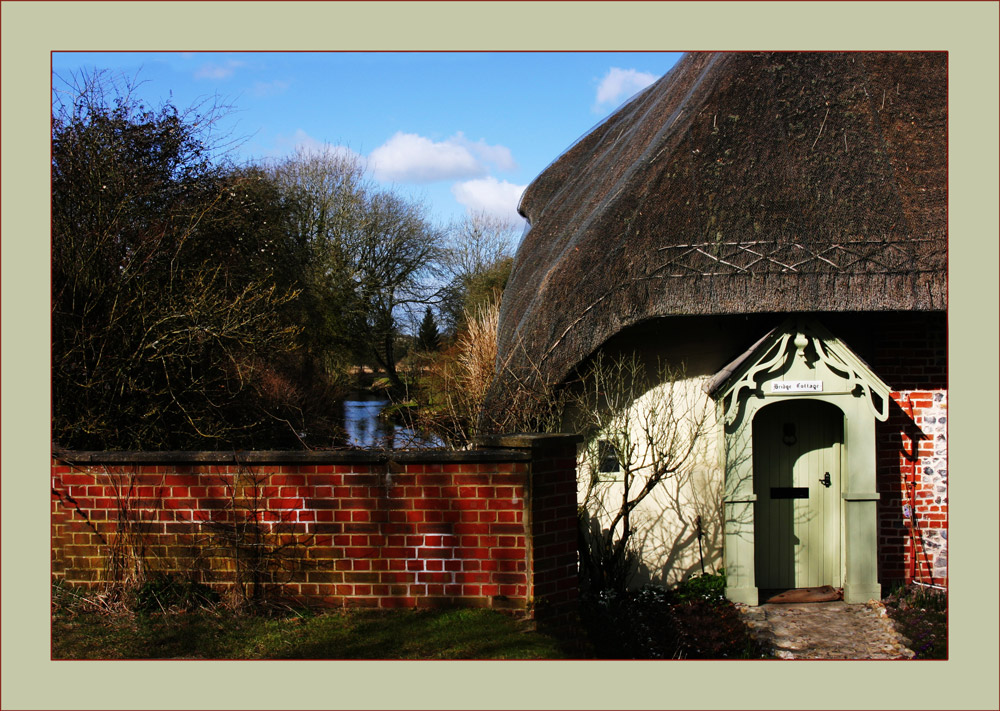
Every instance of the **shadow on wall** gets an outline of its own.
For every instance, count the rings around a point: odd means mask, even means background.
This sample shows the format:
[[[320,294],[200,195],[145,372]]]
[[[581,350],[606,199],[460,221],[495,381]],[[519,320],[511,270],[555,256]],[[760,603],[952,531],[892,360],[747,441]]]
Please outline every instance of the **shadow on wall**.
[[[877,435],[878,459],[878,489],[881,496],[879,511],[879,580],[889,585],[907,580],[915,580],[937,584],[943,582],[947,563],[947,459],[939,441],[928,425],[937,425],[937,416],[924,414],[924,427],[894,399],[887,422],[878,424]],[[944,399],[943,393],[928,393],[926,397]],[[931,456],[921,456],[922,448]]]
[[[639,586],[649,583],[666,586],[674,585],[693,576],[718,572],[722,564],[723,510],[721,495],[721,481],[713,481],[711,476],[701,473],[691,477],[696,480],[684,489],[690,500],[684,501],[677,490],[666,490],[658,499],[666,504],[644,526],[637,544],[648,551],[647,560],[658,562],[652,567],[644,562],[638,565],[633,585]]]
[[[721,483],[713,481],[710,475],[698,475],[698,479],[706,480],[680,487],[662,487],[656,497],[638,512],[633,535],[624,561],[604,561],[603,579],[595,582],[591,579],[599,565],[596,561],[588,563],[588,556],[601,558],[600,543],[608,533],[598,518],[586,515],[581,519],[580,562],[582,587],[614,587],[620,580],[632,590],[648,584],[670,587],[697,575],[717,573],[722,566],[722,520]]]

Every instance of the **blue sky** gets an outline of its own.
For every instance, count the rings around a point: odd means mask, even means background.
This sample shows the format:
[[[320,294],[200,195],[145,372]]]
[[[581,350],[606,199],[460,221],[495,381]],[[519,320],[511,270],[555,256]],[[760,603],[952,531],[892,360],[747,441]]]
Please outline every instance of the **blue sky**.
[[[433,220],[442,225],[475,209],[514,216],[519,193],[557,156],[632,95],[669,70],[681,55],[677,53],[527,52],[450,53],[278,52],[221,53],[53,52],[52,61],[54,74],[64,77],[80,69],[106,69],[142,80],[142,98],[155,103],[168,98],[181,109],[214,95],[235,109],[225,120],[225,128],[244,140],[236,156],[243,160],[267,160],[291,154],[298,147],[342,146],[361,155],[375,178],[410,197],[424,201]]]

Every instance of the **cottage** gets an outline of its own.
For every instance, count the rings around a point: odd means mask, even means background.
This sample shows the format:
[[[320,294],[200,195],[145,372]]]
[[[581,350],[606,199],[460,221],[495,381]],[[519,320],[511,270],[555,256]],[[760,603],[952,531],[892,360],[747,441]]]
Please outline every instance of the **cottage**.
[[[730,599],[756,605],[771,590],[828,585],[842,589],[847,602],[865,602],[896,581],[947,585],[947,55],[943,53],[694,53],[587,134],[550,165],[526,190],[519,209],[531,225],[519,248],[500,312],[498,369],[491,411],[502,412],[520,388],[571,383],[598,359],[633,354],[642,361],[685,368],[681,380],[652,379],[625,408],[634,422],[657,394],[701,398],[687,410],[700,413],[698,444],[681,471],[659,483],[633,514],[639,558],[635,581],[673,582],[699,572],[725,567]],[[580,466],[580,493],[619,502],[626,483],[600,464]]]

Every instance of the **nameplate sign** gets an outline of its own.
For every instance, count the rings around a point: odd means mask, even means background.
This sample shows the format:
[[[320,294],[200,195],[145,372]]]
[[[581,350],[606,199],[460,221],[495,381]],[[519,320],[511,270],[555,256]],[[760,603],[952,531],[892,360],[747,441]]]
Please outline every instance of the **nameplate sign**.
[[[823,392],[823,381],[772,381],[770,384],[770,392],[775,393],[817,392]]]

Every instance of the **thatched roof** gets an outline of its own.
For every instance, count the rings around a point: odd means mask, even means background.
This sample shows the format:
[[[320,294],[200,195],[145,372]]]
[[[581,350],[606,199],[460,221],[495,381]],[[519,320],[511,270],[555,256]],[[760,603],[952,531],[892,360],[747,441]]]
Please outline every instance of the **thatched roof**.
[[[520,246],[503,300],[500,325],[500,361],[532,370],[552,384],[613,335],[632,324],[669,315],[783,312],[944,310],[947,296],[947,55],[942,53],[696,53],[685,56],[673,70],[629,102],[556,159],[526,190],[519,209],[532,225]]]

